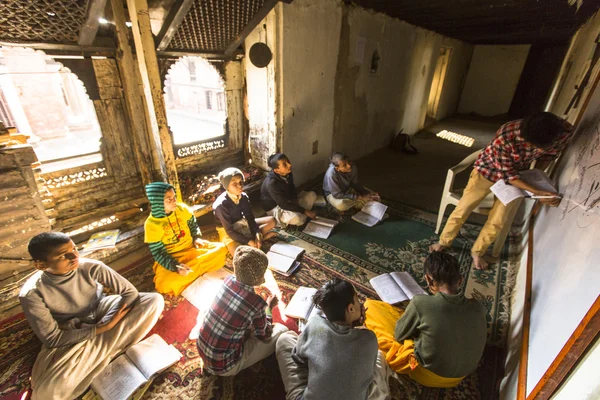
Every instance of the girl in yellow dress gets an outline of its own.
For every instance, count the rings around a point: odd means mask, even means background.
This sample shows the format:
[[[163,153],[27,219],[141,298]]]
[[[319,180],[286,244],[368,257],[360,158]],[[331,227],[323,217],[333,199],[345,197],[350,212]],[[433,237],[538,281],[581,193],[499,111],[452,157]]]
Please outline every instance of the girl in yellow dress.
[[[154,182],[146,185],[146,194],[151,206],[151,214],[145,222],[145,242],[149,245],[151,253],[155,261],[153,267],[155,274],[154,280],[157,291],[164,294],[179,295],[186,287],[203,274],[220,269],[225,263],[227,248],[221,243],[214,243],[201,239],[201,233],[191,209],[183,203],[177,202],[175,190],[173,186],[167,183],[159,182]]]

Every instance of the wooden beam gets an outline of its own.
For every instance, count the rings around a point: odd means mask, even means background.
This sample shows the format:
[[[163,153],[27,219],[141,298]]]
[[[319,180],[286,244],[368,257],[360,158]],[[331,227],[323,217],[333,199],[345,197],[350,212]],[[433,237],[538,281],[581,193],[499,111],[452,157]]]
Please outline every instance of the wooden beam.
[[[132,24],[132,29],[140,74],[143,82],[144,91],[153,138],[152,145],[156,147],[162,157],[161,162],[161,171],[162,179],[166,180],[176,188],[177,195],[181,200],[181,195],[175,161],[172,141],[167,123],[166,112],[156,51],[151,29],[147,0],[127,0],[128,10]]]
[[[99,22],[99,18],[104,15],[104,11],[106,4],[106,0],[92,0],[91,4],[89,5],[86,20],[82,26],[79,35],[78,44],[84,46],[88,46],[92,45],[96,36],[98,30]]]
[[[242,43],[244,40],[254,29],[267,15],[275,6],[280,0],[266,0],[261,8],[257,12],[244,28],[238,35],[234,41],[228,46],[225,52],[226,56],[230,57]]]
[[[574,368],[582,356],[591,344],[600,333],[600,296],[598,296],[593,304],[559,353],[530,394],[527,398],[529,400],[546,400],[551,398],[572,369]]]
[[[160,58],[178,58],[186,56],[198,56],[203,58],[217,61],[221,60],[224,61],[229,61],[231,57],[227,57],[224,53],[209,53],[197,51],[184,51],[175,50],[171,51],[157,51],[157,56]]]
[[[60,55],[103,56],[109,57],[114,56],[116,49],[114,46],[84,46],[68,44],[45,43],[39,42],[22,42],[24,43],[14,42],[0,41],[0,46],[14,46],[30,48],[44,51],[47,55],[54,54]]]
[[[184,17],[186,16],[194,1],[195,0],[176,0],[163,24],[159,33],[156,39],[157,47],[157,51],[164,51],[168,46],[177,30],[183,21]]]
[[[136,66],[128,38],[129,29],[126,24],[124,5],[122,0],[111,0],[111,6],[114,22],[115,35],[118,47],[117,57],[116,57],[122,84],[130,129],[133,138],[136,163],[143,185],[152,182],[153,170],[160,170],[160,158],[155,148],[150,146],[152,135],[147,124],[145,116],[147,111],[144,106],[138,76],[135,70]]]

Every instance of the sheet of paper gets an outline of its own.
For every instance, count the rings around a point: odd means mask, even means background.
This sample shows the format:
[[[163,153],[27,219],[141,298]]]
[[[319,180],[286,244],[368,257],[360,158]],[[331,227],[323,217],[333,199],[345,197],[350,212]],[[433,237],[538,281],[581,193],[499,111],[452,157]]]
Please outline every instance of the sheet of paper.
[[[157,334],[153,335],[131,347],[126,352],[127,356],[136,366],[147,380],[156,373],[168,367],[178,361],[182,356],[177,349],[167,344],[162,337]]]
[[[312,297],[318,290],[314,288],[304,287],[299,287],[286,307],[284,312],[288,317],[295,318],[300,318],[305,319],[313,306]]]
[[[181,293],[184,298],[185,298],[200,311],[207,310],[211,305],[218,292],[223,284],[223,280],[208,278],[205,275],[197,279]]]
[[[339,225],[339,221],[322,217],[319,217],[319,216],[314,219],[310,221],[317,224],[324,225],[330,227],[335,227],[338,223]]]
[[[270,247],[270,251],[276,253],[295,259],[297,259],[300,255],[304,253],[304,249],[300,247],[285,243],[277,243]]]
[[[362,211],[361,211],[356,214],[352,216],[352,219],[369,227],[372,227],[377,224],[380,220],[373,216]]]
[[[388,207],[388,206],[376,201],[370,201],[365,204],[361,210],[362,211],[378,219],[378,220],[382,220]]]
[[[275,270],[283,272],[287,272],[294,263],[296,258],[287,257],[287,256],[270,251],[266,254],[269,261],[269,267]]]
[[[505,183],[504,180],[500,180],[493,184],[490,189],[495,196],[505,205],[506,205],[517,199],[517,198],[524,197],[524,192],[520,189],[513,186]]]
[[[146,382],[146,379],[134,364],[129,360],[127,356],[122,355],[110,363],[93,381],[91,386],[100,397],[105,400],[125,400],[131,396],[136,389]]]
[[[383,301],[390,304],[395,304],[409,299],[392,277],[388,274],[384,274],[371,279],[370,282],[372,286]]]
[[[307,225],[303,231],[303,233],[323,239],[327,239],[331,233],[333,228],[324,225],[318,224],[311,220]]]
[[[416,281],[409,273],[405,272],[398,272],[396,271],[389,274],[395,280],[398,285],[407,296],[411,300],[415,295],[422,294],[428,294]]]

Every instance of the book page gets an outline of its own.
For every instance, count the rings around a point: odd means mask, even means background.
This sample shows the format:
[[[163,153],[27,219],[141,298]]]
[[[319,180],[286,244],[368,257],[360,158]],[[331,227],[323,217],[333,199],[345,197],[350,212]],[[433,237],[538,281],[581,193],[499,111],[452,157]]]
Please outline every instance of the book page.
[[[333,228],[328,226],[316,223],[313,219],[313,221],[309,222],[303,231],[303,233],[319,238],[323,239],[327,239],[332,232]]]
[[[322,225],[333,228],[334,227],[338,224],[339,224],[339,221],[322,217],[317,216],[317,217],[311,220],[311,222],[317,224]]]
[[[288,317],[306,319],[310,312],[313,306],[312,297],[318,290],[314,288],[304,287],[299,287],[286,307],[284,312]]]
[[[287,272],[291,268],[295,261],[295,258],[287,257],[287,256],[270,251],[266,254],[269,261],[269,268],[282,272]]]
[[[124,400],[130,397],[136,390],[139,387],[147,381],[144,376],[128,358],[126,355],[121,355],[107,366],[102,371],[93,381],[91,385],[95,392],[104,400]]]
[[[352,219],[360,223],[369,227],[372,227],[377,224],[380,220],[373,216],[362,211],[361,211],[356,214],[352,216]]]
[[[382,220],[386,211],[389,207],[377,201],[370,201],[365,204],[361,210],[361,211],[366,213],[378,219],[378,220]]]
[[[547,174],[542,171],[538,169],[532,169],[530,170],[519,171],[522,180],[527,183],[540,190],[552,192],[557,192],[557,190]],[[533,195],[533,193],[526,191],[528,195]]]
[[[218,279],[207,278],[206,275],[198,278],[180,294],[185,298],[200,311],[208,309],[212,304],[218,292],[223,285],[223,281]]]
[[[92,235],[84,246],[82,253],[85,253],[100,249],[115,247],[117,240],[119,236],[120,230],[116,229],[118,230],[113,230],[98,232]]]
[[[396,282],[401,288],[406,295],[411,299],[418,294],[428,294],[426,290],[423,289],[409,273],[405,272],[398,272],[396,271],[389,274]]]
[[[409,299],[407,295],[403,291],[393,278],[388,274],[384,274],[370,279],[370,283],[382,300],[383,301],[390,304],[395,304]]]
[[[516,187],[506,183],[501,179],[496,182],[490,189],[495,196],[505,205],[507,205],[518,198],[526,196],[525,195],[524,191]]]
[[[291,258],[296,259],[306,251],[302,248],[294,245],[283,243],[277,243],[270,247],[271,252],[277,253]]]
[[[325,197],[322,195],[317,195],[314,205],[315,206],[323,207],[327,205],[327,203]]]
[[[178,361],[182,356],[177,349],[167,344],[162,337],[157,334],[153,335],[131,347],[126,352],[126,354],[144,376],[146,379],[150,379],[151,376],[165,369]]]

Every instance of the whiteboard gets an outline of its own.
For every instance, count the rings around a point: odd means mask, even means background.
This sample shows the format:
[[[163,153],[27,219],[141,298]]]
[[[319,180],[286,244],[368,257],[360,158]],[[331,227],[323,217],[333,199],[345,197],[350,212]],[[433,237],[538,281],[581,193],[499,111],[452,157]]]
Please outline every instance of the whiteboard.
[[[578,127],[573,142],[565,154],[558,169],[558,189],[565,197],[558,208],[543,207],[536,219],[534,233],[534,254],[528,371],[527,394],[531,392],[560,351],[600,293],[600,87],[597,87]]]

